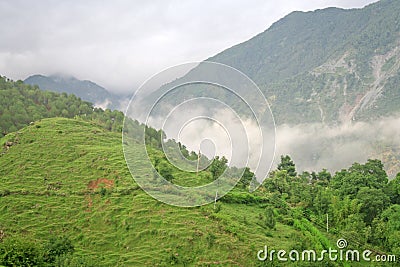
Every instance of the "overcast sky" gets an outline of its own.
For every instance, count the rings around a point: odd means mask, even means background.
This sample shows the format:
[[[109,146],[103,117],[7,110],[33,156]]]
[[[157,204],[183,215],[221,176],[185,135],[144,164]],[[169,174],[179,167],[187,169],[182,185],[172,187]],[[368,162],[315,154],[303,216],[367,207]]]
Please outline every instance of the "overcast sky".
[[[167,67],[189,61],[201,61],[231,46],[244,41],[265,30],[274,22],[292,11],[299,10],[306,11],[333,6],[347,8],[362,7],[377,0],[288,0],[274,1],[270,0],[236,1],[228,0],[206,1],[200,0],[176,1],[172,0],[136,1],[125,0],[117,1],[36,1],[0,0],[0,75],[15,79],[24,79],[31,74],[48,74],[60,73],[94,81],[112,91],[120,91],[131,92],[147,78]]]

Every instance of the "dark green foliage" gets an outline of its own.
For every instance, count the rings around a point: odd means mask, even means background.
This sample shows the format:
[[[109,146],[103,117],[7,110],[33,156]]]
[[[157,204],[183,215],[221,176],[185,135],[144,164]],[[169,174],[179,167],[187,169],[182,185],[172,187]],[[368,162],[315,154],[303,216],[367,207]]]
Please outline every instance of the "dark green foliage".
[[[385,193],[390,197],[390,200],[392,204],[400,204],[400,172],[394,179],[390,181],[384,189]]]
[[[332,187],[338,190],[342,196],[346,196],[355,197],[360,189],[364,187],[370,188],[381,189],[385,187],[388,182],[388,178],[383,166],[382,162],[378,160],[368,160],[368,162],[364,164],[355,163],[347,170],[343,170],[335,174],[332,180]]]
[[[71,241],[66,237],[52,237],[47,244],[44,249],[45,249],[45,255],[44,260],[49,263],[55,262],[58,257],[60,257],[64,256],[68,254],[73,254],[74,252],[74,247]]]
[[[328,214],[330,232],[340,233],[352,242],[362,245],[371,242],[378,246],[382,246],[391,251],[396,251],[400,249],[399,243],[395,241],[399,234],[395,221],[398,217],[396,205],[389,207],[398,201],[399,195],[399,175],[393,180],[389,182],[380,160],[369,160],[364,164],[354,163],[349,169],[345,169],[332,176],[326,169],[316,173],[303,172],[300,176],[293,177],[289,176],[286,168],[280,166],[280,170],[273,171],[269,177],[262,186],[271,193],[271,198],[268,202],[283,211],[282,202],[296,207],[288,210],[292,218],[313,221],[320,227],[325,227]],[[290,221],[290,217],[279,220],[285,223]],[[301,222],[297,221],[296,227],[303,227]],[[389,231],[393,231],[392,236],[396,236],[396,238],[389,237]],[[295,166],[290,160],[285,162],[291,162],[289,166]],[[391,227],[386,227],[386,222]]]
[[[400,205],[395,204],[391,206],[381,213],[380,217],[379,217],[374,220],[373,227],[373,238],[370,240],[375,244],[380,245],[396,254],[400,253]]]
[[[365,187],[359,190],[356,197],[361,203],[361,207],[360,212],[364,214],[364,220],[367,225],[371,224],[373,219],[377,217],[386,207],[390,205],[390,200],[387,195],[383,193],[382,189],[369,188]]]
[[[227,167],[227,160],[224,156],[221,158],[218,156],[216,156],[213,160],[211,164],[208,168],[211,173],[214,180],[221,176],[223,174]]]
[[[9,266],[44,266],[43,254],[43,250],[40,249],[38,245],[27,240],[13,239],[8,239],[8,238],[0,243],[0,265]]]
[[[248,189],[251,183],[255,177],[253,172],[250,171],[250,168],[246,167],[243,172],[242,176],[238,183],[238,186],[244,188],[244,189]]]
[[[74,252],[74,247],[71,242],[67,237],[52,237],[46,245],[37,244],[25,239],[24,240],[16,238],[7,238],[2,242],[0,242],[0,265],[9,266],[64,266],[62,263],[66,260],[65,256],[69,255],[70,257]],[[72,256],[68,259],[71,260]]]
[[[264,222],[265,226],[271,229],[275,229],[276,222],[274,212],[272,208],[271,207],[267,207],[265,210],[264,218]]]
[[[286,169],[281,171],[277,170],[278,171],[271,172],[270,177],[264,181],[264,187],[268,190],[272,192],[278,192],[282,195],[290,190],[289,189],[288,179],[289,179]]]
[[[157,169],[158,169],[158,173],[165,179],[168,181],[172,181],[174,178],[172,173],[173,171],[172,166],[165,161],[162,161],[162,162],[158,164]]]
[[[287,156],[281,156],[281,161],[278,165],[277,169],[283,171],[281,170],[285,170],[290,177],[294,177],[297,175],[296,168],[294,163],[290,157],[291,156],[285,155]]]
[[[243,189],[241,190],[233,190],[231,191],[222,198],[221,197],[221,201],[227,203],[248,204],[252,204],[269,203],[269,198],[268,198],[264,196],[257,195],[250,193],[246,190],[247,191],[242,191]]]
[[[164,132],[161,130],[157,130],[153,128],[146,126],[145,127],[145,139],[146,145],[149,145],[155,148],[157,148],[161,149],[162,147],[162,142],[165,138],[166,137]]]
[[[0,132],[2,136],[15,131],[33,122],[44,118],[57,117],[61,117],[70,118],[79,117],[85,120],[94,122],[101,125],[108,130],[122,132],[122,125],[124,117],[123,113],[119,111],[103,110],[99,108],[94,108],[92,103],[83,101],[74,95],[69,95],[40,90],[37,86],[26,85],[21,81],[12,81],[4,77],[0,77]]]

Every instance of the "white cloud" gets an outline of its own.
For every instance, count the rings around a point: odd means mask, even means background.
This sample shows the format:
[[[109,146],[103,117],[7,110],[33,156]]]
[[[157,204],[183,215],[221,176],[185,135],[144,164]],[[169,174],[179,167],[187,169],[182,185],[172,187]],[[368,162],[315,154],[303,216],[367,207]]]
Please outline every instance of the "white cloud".
[[[0,1],[0,73],[14,79],[23,79],[29,75],[38,73],[49,74],[58,72],[73,75],[79,78],[92,80],[112,90],[120,90],[131,91],[147,78],[162,69],[182,62],[203,60],[231,46],[244,41],[265,30],[275,21],[294,10],[311,10],[332,6],[338,6],[346,8],[363,6],[375,0],[319,0],[299,1],[295,0],[275,1],[256,0],[252,1],[229,1],[225,0],[204,2],[200,0],[184,1],[127,1],[19,1]]]

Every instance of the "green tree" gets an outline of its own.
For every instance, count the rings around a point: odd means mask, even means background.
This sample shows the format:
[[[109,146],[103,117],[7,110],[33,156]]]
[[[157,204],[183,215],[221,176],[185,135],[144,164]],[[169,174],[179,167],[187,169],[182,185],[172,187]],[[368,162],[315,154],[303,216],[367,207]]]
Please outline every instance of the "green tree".
[[[242,176],[239,181],[238,184],[240,187],[245,188],[247,189],[250,185],[252,181],[255,177],[253,172],[250,171],[250,168],[246,167],[243,172]]]
[[[74,247],[71,241],[66,237],[52,237],[49,241],[47,245],[45,247],[45,258],[44,256],[45,261],[50,263],[54,262],[57,258],[68,254],[73,254],[74,252]]]
[[[278,165],[277,169],[281,171],[284,170],[286,171],[288,176],[292,177],[296,177],[297,176],[296,167],[290,156],[286,155],[285,156],[281,156],[281,161]]]
[[[224,156],[221,158],[218,156],[216,156],[213,160],[209,167],[209,171],[210,171],[214,180],[215,180],[223,174],[227,167],[227,160]]]
[[[360,189],[356,197],[360,201],[361,205],[361,212],[364,216],[364,220],[367,225],[370,225],[375,217],[376,217],[390,204],[390,200],[388,196],[384,193],[382,189],[369,188],[365,187]]]
[[[173,173],[173,169],[171,165],[164,160],[163,160],[157,165],[158,173],[165,179],[171,182],[174,178]]]
[[[279,192],[280,195],[284,194],[282,193],[287,193],[289,189],[288,179],[288,175],[286,170],[278,170],[273,172],[272,172],[269,178],[264,181],[264,187],[271,192]]]
[[[391,206],[382,212],[379,218],[376,218],[373,223],[373,238],[372,240],[374,244],[380,245],[387,249],[393,253],[400,254],[400,205],[396,204]]]
[[[378,160],[368,160],[366,164],[363,165],[358,163],[354,163],[348,170],[343,170],[336,173],[332,179],[331,183],[333,188],[338,190],[339,193],[342,197],[347,196],[354,198],[357,194],[360,189],[364,187],[379,189],[383,189],[386,185],[388,181],[387,174],[383,168],[383,164]]]
[[[388,183],[384,189],[384,192],[389,196],[391,204],[400,204],[400,172],[395,178]]]
[[[23,240],[7,238],[2,242],[0,242],[0,265],[9,266],[44,266],[43,255],[43,250],[38,245],[33,243],[28,240]]]
[[[332,191],[330,189],[320,188],[319,189],[313,202],[313,206],[316,213],[324,218],[327,213],[328,213],[330,204],[331,204],[333,195]]]

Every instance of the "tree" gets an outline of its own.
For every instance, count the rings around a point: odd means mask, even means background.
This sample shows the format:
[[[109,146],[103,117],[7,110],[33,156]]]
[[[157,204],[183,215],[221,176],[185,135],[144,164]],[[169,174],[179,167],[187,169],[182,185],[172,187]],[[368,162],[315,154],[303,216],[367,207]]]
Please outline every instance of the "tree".
[[[372,221],[376,217],[388,206],[389,202],[389,197],[384,193],[382,189],[378,189],[365,187],[360,189],[356,197],[360,201],[361,205],[360,211],[364,216],[364,220],[367,225],[371,225]]]
[[[71,241],[66,237],[52,237],[49,241],[45,248],[46,251],[45,256],[45,261],[50,263],[55,261],[57,257],[58,257],[69,254],[73,254],[74,252],[74,247]]]
[[[393,204],[400,204],[400,172],[394,179],[390,181],[384,189],[384,191],[388,196],[390,198],[390,202]]]
[[[2,242],[0,242],[0,265],[9,266],[44,266],[43,255],[43,250],[35,244],[27,240],[11,239],[7,238]]]
[[[220,156],[216,156],[209,167],[209,169],[212,174],[214,180],[218,179],[224,172],[227,167],[227,160],[224,156],[221,158],[218,157]]]
[[[373,222],[373,239],[374,243],[382,246],[389,250],[393,253],[400,254],[400,205],[395,204],[391,206],[382,212],[379,218],[376,218]]]
[[[288,192],[289,186],[287,179],[288,179],[288,175],[286,170],[280,170],[272,172],[269,178],[265,180],[264,185],[265,188],[271,192],[279,192],[280,194],[281,195]]]
[[[343,170],[336,173],[332,179],[331,184],[333,188],[338,190],[339,193],[342,197],[347,196],[354,198],[357,194],[361,188],[366,187],[368,188],[383,189],[386,185],[388,181],[387,174],[383,168],[383,164],[378,160],[368,160],[366,164],[363,165],[358,163],[354,163],[348,170]]]
[[[331,203],[329,207],[330,220],[330,224],[335,227],[342,229],[345,225],[345,221],[350,215],[359,214],[361,209],[362,205],[358,199],[352,199],[351,200],[349,196],[347,196],[343,199],[337,196],[333,196],[331,200]]]
[[[290,157],[291,156],[285,155],[287,156],[281,156],[281,161],[278,165],[277,169],[281,171],[284,170],[287,172],[288,176],[292,177],[296,177],[297,175],[296,168],[294,163]]]
[[[313,184],[325,187],[328,186],[329,183],[332,177],[330,173],[325,169],[323,169],[323,170],[316,174],[314,172],[312,175],[312,182]]]
[[[332,191],[329,189],[320,188],[318,191],[316,196],[313,202],[313,205],[314,209],[318,215],[323,216],[324,216],[328,213],[330,204],[331,204],[332,198]]]
[[[255,177],[253,172],[250,171],[250,168],[246,167],[243,172],[242,176],[239,181],[238,184],[240,187],[244,188],[248,188],[250,185],[252,181]]]

